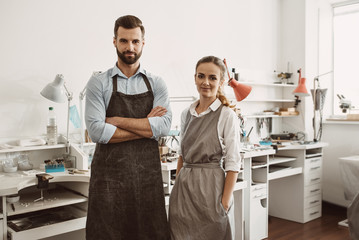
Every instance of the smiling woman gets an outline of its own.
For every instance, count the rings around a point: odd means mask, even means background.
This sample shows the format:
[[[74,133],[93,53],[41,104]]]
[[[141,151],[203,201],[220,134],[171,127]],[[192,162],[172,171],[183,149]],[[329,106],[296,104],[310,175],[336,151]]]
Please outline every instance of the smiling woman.
[[[236,114],[228,106],[228,102],[221,90],[226,70],[222,60],[213,56],[208,56],[199,60],[196,66],[195,82],[200,99],[183,111],[181,118],[181,141],[178,160],[176,181],[170,197],[169,218],[172,239],[181,240],[187,239],[228,240],[234,240],[234,222],[233,193],[241,163],[241,158],[239,154],[239,127]]]
[[[213,63],[203,63],[197,67],[197,72],[195,75],[195,82],[198,91],[202,100],[206,99],[209,101],[213,102],[216,98],[216,97],[218,90],[222,85],[224,81],[223,77],[220,76],[220,69]]]

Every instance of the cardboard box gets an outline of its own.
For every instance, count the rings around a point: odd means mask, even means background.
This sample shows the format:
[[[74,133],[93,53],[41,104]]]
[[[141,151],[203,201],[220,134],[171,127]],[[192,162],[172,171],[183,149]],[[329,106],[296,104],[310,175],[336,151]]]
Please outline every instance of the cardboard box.
[[[359,114],[347,114],[347,118],[345,119],[352,121],[359,121]]]

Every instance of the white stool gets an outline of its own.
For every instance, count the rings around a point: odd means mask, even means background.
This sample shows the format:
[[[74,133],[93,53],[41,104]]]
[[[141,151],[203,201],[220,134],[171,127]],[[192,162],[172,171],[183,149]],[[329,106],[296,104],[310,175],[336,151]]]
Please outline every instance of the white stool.
[[[339,164],[342,182],[343,182],[345,199],[351,201],[353,201],[357,193],[359,193],[359,155],[355,155],[355,156],[344,157],[339,159]],[[339,225],[348,227],[348,219],[341,221],[337,224]]]

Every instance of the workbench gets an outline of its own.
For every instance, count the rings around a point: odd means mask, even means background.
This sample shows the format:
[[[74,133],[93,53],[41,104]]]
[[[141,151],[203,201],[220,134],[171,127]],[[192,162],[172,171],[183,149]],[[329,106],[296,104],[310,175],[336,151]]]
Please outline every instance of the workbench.
[[[13,156],[19,152],[28,154],[29,160],[34,166],[34,170],[24,171],[18,171],[10,173],[0,172],[0,196],[2,200],[0,216],[0,239],[26,239],[26,240],[46,238],[78,230],[84,230],[86,225],[88,193],[88,188],[90,177],[90,172],[83,172],[76,174],[70,174],[67,169],[63,172],[48,173],[54,177],[48,181],[48,188],[43,189],[43,196],[38,188],[38,179],[35,175],[46,172],[39,169],[39,165],[46,159],[51,159],[55,156],[59,156],[65,153],[65,144],[56,144],[58,145],[47,146],[21,147],[5,150],[0,150],[0,156]],[[76,157],[76,161],[85,161],[82,154],[76,146],[71,146],[71,154]],[[20,196],[19,200],[13,203],[7,202],[7,198],[12,195]]]

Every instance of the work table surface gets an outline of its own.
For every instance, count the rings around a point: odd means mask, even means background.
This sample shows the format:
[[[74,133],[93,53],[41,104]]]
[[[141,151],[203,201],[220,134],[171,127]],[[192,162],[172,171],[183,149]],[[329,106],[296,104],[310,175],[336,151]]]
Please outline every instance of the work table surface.
[[[38,182],[36,175],[44,172],[37,170],[38,172],[35,174],[27,175],[23,171],[19,171],[12,173],[6,173],[4,172],[0,173],[0,196],[5,196],[15,194],[17,194],[19,190],[31,186],[36,186]],[[69,174],[66,169],[65,172],[60,172],[48,173],[55,178],[49,180],[50,183],[59,182],[89,182],[90,176],[90,171],[83,174]]]

